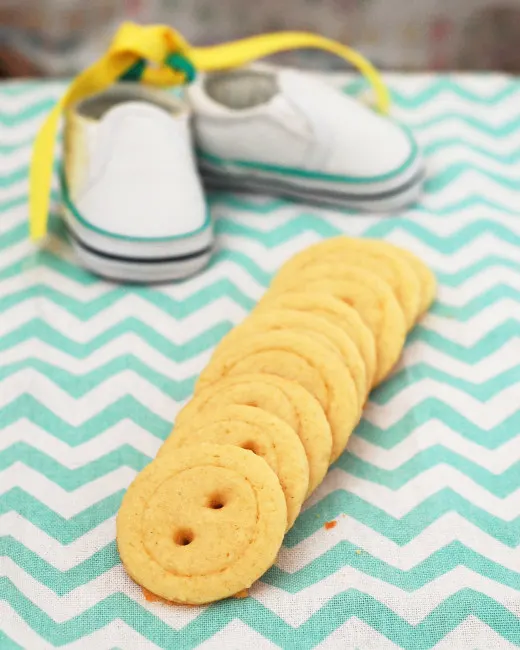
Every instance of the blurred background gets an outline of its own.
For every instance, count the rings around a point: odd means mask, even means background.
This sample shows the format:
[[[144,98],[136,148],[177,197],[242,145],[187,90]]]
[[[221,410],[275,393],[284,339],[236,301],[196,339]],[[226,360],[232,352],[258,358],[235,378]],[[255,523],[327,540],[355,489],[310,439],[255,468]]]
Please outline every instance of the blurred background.
[[[61,76],[70,75],[85,67],[103,51],[119,23],[124,20],[169,23],[191,41],[201,45],[273,30],[293,29],[319,32],[358,48],[379,67],[401,70],[499,70],[509,72],[520,72],[520,0],[263,0],[259,2],[238,0],[0,0],[0,75],[5,77],[26,76]],[[291,55],[289,62],[309,67],[334,65],[333,61],[317,54],[305,52]]]

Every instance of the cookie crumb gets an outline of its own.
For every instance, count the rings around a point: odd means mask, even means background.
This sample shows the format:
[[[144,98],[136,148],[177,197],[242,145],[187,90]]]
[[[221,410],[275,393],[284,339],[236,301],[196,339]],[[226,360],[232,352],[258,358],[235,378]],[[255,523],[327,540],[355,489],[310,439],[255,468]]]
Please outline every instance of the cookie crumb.
[[[360,549],[358,549],[354,552],[359,555],[362,554],[362,550]]]
[[[337,521],[335,520],[331,520],[333,521],[329,521],[324,524],[324,528],[327,530],[333,529],[337,524]]]
[[[151,602],[160,602],[167,603],[170,601],[167,601],[161,597],[154,594],[150,591],[144,587],[141,587],[141,590],[146,601]]]
[[[249,594],[248,593],[248,589],[244,589],[234,595],[234,598],[241,599],[247,598]]]

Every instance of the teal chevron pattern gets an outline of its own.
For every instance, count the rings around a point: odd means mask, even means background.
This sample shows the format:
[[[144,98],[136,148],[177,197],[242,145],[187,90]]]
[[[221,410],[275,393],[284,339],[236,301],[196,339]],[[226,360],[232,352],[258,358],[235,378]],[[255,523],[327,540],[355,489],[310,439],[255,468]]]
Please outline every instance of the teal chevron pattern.
[[[520,81],[499,75],[389,76],[395,116],[412,127],[426,157],[429,173],[422,201],[404,213],[387,216],[312,208],[268,197],[224,194],[209,197],[220,246],[206,272],[181,284],[152,287],[121,287],[102,281],[76,266],[60,218],[51,214],[49,246],[37,251],[27,239],[27,176],[31,143],[40,122],[64,89],[60,83],[7,83],[0,86],[0,648],[152,648],[190,650],[210,641],[213,648],[351,649],[512,648],[520,646],[520,133]],[[147,601],[121,568],[115,543],[114,518],[128,483],[154,456],[213,347],[256,303],[280,263],[310,242],[341,233],[384,238],[415,251],[436,271],[441,290],[431,311],[409,336],[402,361],[391,379],[376,391],[350,443],[287,535],[277,561],[245,600],[230,600],[207,607],[183,609]],[[339,80],[347,92],[365,94],[364,81]],[[333,519],[338,525],[326,531],[323,524]]]

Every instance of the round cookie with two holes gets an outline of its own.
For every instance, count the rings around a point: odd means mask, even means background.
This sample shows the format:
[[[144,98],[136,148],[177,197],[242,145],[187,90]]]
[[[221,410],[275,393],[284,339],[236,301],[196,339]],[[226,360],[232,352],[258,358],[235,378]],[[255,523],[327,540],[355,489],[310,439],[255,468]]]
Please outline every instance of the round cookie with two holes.
[[[268,312],[272,310],[284,309],[314,314],[326,319],[344,331],[356,345],[364,363],[365,371],[365,397],[369,392],[371,388],[376,369],[376,352],[374,336],[355,309],[334,296],[327,294],[300,291],[278,294],[274,292],[268,291],[261,300],[253,312],[253,314]]]
[[[201,413],[175,428],[158,452],[157,458],[173,457],[181,447],[203,443],[222,444],[230,444],[249,450],[264,459],[277,476],[285,496],[287,509],[287,529],[292,526],[300,510],[307,493],[309,482],[309,467],[303,446],[296,432],[287,424],[274,415],[255,407],[240,405],[229,405]]]
[[[389,285],[398,301],[404,314],[407,330],[412,328],[420,312],[421,296],[421,285],[420,280],[414,268],[396,246],[382,240],[355,238],[341,236],[322,241],[297,254],[284,264],[276,275],[271,285],[274,290],[284,286],[289,282],[299,285],[307,270],[316,265],[329,264],[340,271],[343,266],[355,266],[375,274]]]
[[[358,349],[348,334],[326,319],[311,313],[294,310],[282,309],[272,309],[272,310],[254,313],[241,324],[229,332],[218,345],[214,353],[214,357],[235,347],[243,337],[270,331],[279,331],[292,330],[302,332],[331,347],[341,358],[349,370],[356,386],[360,418],[366,398],[366,372],[364,362]]]
[[[306,334],[292,330],[266,332],[241,339],[236,348],[213,358],[200,376],[195,388],[195,393],[229,375],[238,375],[257,372],[277,375],[298,383],[315,396],[322,406],[329,422],[332,434],[332,463],[342,453],[358,420],[358,399],[355,385],[350,372],[337,353]]]
[[[324,264],[307,267],[301,271],[300,283],[304,282],[307,291],[333,295],[356,309],[364,322],[373,333],[376,347],[377,367],[374,379],[374,387],[386,378],[399,358],[404,345],[406,334],[406,324],[402,310],[393,292],[388,284],[372,272],[353,266],[339,266]],[[287,278],[287,284],[281,284],[271,291],[278,293],[291,292],[295,279]]]
[[[232,596],[249,587],[273,565],[282,543],[287,521],[286,502],[278,478],[263,459],[248,451],[232,445],[201,444],[179,448],[174,455],[155,460],[138,475],[124,496],[116,521],[116,539],[121,560],[128,574],[134,581],[154,594],[175,603],[201,605]]]
[[[210,420],[213,413],[223,407],[230,405],[244,405],[268,412],[276,416],[293,429],[301,441],[307,458],[309,469],[309,482],[307,497],[321,483],[327,472],[332,452],[332,436],[330,427],[322,407],[314,396],[296,382],[272,374],[248,374],[230,375],[202,389],[181,409],[175,420],[175,427],[183,427],[201,416]]]

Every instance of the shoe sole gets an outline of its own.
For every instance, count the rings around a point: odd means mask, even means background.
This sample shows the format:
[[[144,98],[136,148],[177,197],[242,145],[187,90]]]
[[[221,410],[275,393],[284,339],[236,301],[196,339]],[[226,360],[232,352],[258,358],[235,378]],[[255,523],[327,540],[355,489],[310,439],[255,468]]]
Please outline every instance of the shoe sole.
[[[213,253],[213,247],[209,247],[184,255],[156,258],[128,257],[111,254],[97,250],[79,239],[75,233],[69,228],[69,233],[73,249],[78,260],[82,265],[97,275],[110,280],[138,284],[144,284],[183,280],[197,273],[207,266]]]
[[[167,241],[154,242],[146,241],[126,241],[101,235],[82,224],[78,223],[74,215],[67,206],[63,206],[64,218],[74,251],[78,262],[92,272],[107,279],[123,282],[142,284],[183,280],[197,273],[206,267],[210,261],[214,245],[213,229],[210,224],[207,230],[192,237],[188,236],[181,241],[177,238],[170,247]]]
[[[279,176],[259,170],[244,169],[230,164],[220,166],[212,164],[205,160],[199,160],[199,170],[206,189],[268,194],[279,196],[297,201],[340,208],[351,208],[367,211],[394,211],[416,202],[420,195],[425,174],[421,159],[417,160],[399,175],[384,183],[361,183],[351,184],[345,183],[343,187],[340,182],[328,182],[320,179]]]

